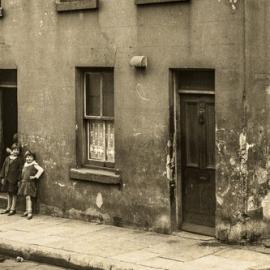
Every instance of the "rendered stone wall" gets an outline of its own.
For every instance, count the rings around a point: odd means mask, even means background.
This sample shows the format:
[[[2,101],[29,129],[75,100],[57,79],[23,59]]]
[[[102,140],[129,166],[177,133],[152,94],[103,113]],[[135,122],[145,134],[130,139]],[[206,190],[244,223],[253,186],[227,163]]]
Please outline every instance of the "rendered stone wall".
[[[170,69],[181,68],[215,68],[216,93],[217,191],[217,237],[231,238],[230,226],[237,223],[245,208],[247,177],[246,168],[246,155],[251,150],[253,142],[246,138],[252,129],[247,129],[245,114],[246,102],[244,50],[245,39],[243,19],[244,9],[242,0],[232,5],[228,0],[195,0],[184,2],[136,6],[132,0],[100,0],[99,9],[95,10],[57,13],[54,0],[2,0],[6,16],[0,21],[0,68],[7,66],[18,67],[18,81],[19,133],[24,144],[38,153],[38,157],[46,172],[40,183],[40,194],[41,210],[46,213],[62,216],[149,228],[162,232],[169,232],[171,228],[171,211],[168,181],[166,177],[166,146],[171,134],[169,130],[169,79]],[[69,168],[76,165],[75,68],[80,66],[95,67],[114,67],[115,81],[115,108],[116,166],[120,171],[123,184],[121,190],[116,186],[70,180],[69,175]],[[147,55],[149,66],[144,70],[138,70],[129,66],[130,58],[136,55]],[[266,117],[261,124],[265,129]]]

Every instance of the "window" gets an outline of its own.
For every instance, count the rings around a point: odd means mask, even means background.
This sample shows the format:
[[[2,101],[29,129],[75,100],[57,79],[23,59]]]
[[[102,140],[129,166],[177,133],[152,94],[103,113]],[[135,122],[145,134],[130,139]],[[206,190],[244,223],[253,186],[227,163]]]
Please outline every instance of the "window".
[[[186,2],[190,0],[135,0],[135,4],[139,5],[150,4],[166,3],[175,2]]]
[[[103,184],[118,185],[122,186],[122,182],[119,170],[115,166],[115,141],[114,118],[114,73],[113,68],[76,68],[76,118],[77,122],[76,127],[76,167],[70,167],[70,178],[81,181],[88,181]]]
[[[94,167],[113,168],[115,161],[115,143],[114,120],[114,74],[112,68],[83,68],[78,70],[77,109],[77,122],[78,126],[77,135],[77,167]]]
[[[115,158],[114,135],[114,89],[113,72],[109,71],[105,71],[101,72],[84,72],[84,119],[86,131],[87,149],[87,161],[96,161],[114,163]]]

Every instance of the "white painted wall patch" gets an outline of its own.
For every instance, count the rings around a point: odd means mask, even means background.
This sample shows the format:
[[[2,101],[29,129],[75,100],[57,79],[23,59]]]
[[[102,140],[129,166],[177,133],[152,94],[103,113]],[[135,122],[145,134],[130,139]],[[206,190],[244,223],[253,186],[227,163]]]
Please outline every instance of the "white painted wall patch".
[[[101,208],[103,204],[103,200],[102,195],[100,192],[97,194],[96,200],[96,204],[98,208]]]

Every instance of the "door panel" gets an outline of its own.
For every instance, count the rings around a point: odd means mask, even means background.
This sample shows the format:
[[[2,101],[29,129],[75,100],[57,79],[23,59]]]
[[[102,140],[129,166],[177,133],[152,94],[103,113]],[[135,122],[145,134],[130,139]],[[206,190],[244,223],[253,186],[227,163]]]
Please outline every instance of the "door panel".
[[[197,103],[192,101],[187,101],[185,104],[185,112],[186,110],[185,119],[186,126],[185,133],[185,137],[189,138],[190,139],[186,141],[186,153],[185,151],[187,165],[191,167],[199,167],[199,143],[196,138],[198,131],[199,133],[198,126],[193,124],[193,120],[194,122],[196,118],[197,120]]]
[[[182,180],[182,188],[183,192],[182,197],[183,223],[189,223],[193,224],[213,227],[215,224],[215,120],[214,97],[210,95],[187,94],[185,95],[180,95],[180,116],[181,134]]]

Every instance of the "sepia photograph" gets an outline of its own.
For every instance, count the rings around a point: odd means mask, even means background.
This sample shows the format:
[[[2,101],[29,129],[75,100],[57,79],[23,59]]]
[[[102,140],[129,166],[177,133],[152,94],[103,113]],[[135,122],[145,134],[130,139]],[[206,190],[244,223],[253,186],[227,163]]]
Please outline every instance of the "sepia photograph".
[[[0,0],[0,270],[270,270],[270,0]]]

